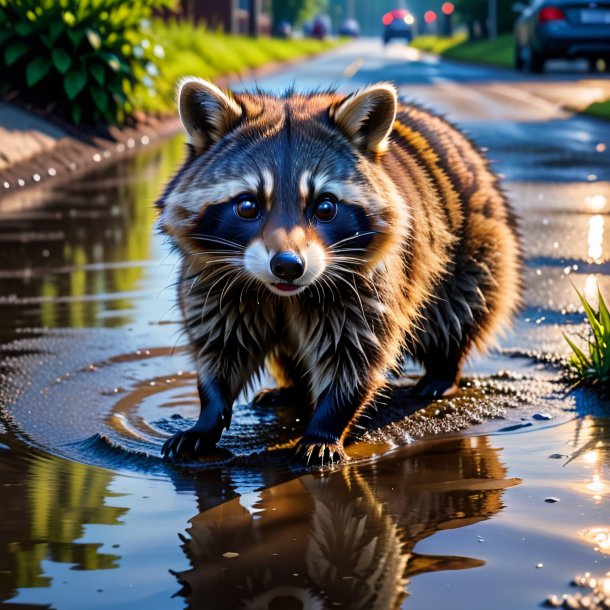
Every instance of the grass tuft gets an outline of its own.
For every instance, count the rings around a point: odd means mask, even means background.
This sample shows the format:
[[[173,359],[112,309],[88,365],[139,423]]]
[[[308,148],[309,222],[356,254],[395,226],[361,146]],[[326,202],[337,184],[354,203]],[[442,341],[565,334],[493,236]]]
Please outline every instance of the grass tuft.
[[[577,385],[588,385],[606,393],[610,390],[610,314],[598,286],[599,307],[597,313],[583,295],[577,289],[576,291],[584,308],[590,326],[588,337],[581,337],[585,343],[585,348],[581,349],[564,333],[565,338],[573,352],[569,362],[570,369],[577,379]]]
[[[593,103],[586,108],[585,113],[595,117],[607,120],[610,120],[610,99],[602,101]]]
[[[410,45],[421,50],[442,55],[445,58],[468,62],[486,64],[503,67],[512,67],[514,52],[514,34],[503,34],[492,40],[468,41],[465,34],[457,34],[451,37],[423,36],[417,37]]]

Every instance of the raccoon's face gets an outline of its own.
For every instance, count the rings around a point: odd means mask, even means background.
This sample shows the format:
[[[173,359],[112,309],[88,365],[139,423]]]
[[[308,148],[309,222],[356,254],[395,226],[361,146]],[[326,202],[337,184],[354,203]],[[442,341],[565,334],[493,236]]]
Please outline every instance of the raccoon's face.
[[[392,184],[379,166],[378,157],[385,150],[396,112],[396,95],[391,85],[379,84],[345,98],[333,94],[291,95],[279,98],[264,94],[227,95],[208,82],[188,79],[179,88],[180,117],[190,138],[191,156],[169,186],[161,200],[163,229],[170,234],[190,261],[196,274],[214,270],[209,279],[221,282],[232,273],[235,284],[259,288],[261,284],[279,296],[294,296],[308,289],[314,294],[345,291],[346,274],[364,272],[375,264],[391,235],[401,204]]]

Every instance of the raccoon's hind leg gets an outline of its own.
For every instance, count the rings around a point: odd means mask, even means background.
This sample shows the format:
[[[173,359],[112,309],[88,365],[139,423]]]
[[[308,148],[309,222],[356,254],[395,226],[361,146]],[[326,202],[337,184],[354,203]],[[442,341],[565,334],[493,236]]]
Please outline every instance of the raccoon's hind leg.
[[[423,398],[433,398],[450,397],[457,393],[463,365],[474,344],[481,345],[491,314],[485,294],[489,294],[493,291],[495,283],[484,266],[471,259],[464,262],[458,262],[449,280],[440,286],[436,296],[426,307],[422,313],[422,327],[414,338],[410,338],[407,342],[411,356],[425,367],[425,373],[411,389],[413,395]]]
[[[252,400],[253,405],[266,407],[273,406],[291,406],[304,407],[308,406],[309,390],[302,370],[290,357],[278,351],[274,351],[268,357],[266,361],[267,368],[277,384],[277,388],[266,388],[259,391]]]

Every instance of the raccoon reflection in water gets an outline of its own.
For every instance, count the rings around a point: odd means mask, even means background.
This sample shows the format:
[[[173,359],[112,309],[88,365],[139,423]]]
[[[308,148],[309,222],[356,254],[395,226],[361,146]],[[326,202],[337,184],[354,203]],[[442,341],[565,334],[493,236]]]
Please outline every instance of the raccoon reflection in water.
[[[519,482],[508,478],[497,453],[486,439],[454,438],[413,445],[401,454],[368,465],[350,466],[324,475],[314,473],[259,491],[254,499],[236,498],[192,517],[183,548],[192,568],[177,575],[188,608],[214,610],[233,608],[261,610],[294,608],[316,610],[338,607],[354,610],[394,610],[400,608],[406,597],[409,578],[423,572],[475,568],[483,565],[485,561],[470,557],[419,554],[413,550],[419,541],[436,533],[471,525],[489,518],[502,508],[503,490]]]
[[[182,82],[178,94],[180,115],[190,141],[188,157],[159,200],[161,229],[172,238],[183,259],[179,299],[198,374],[201,411],[197,424],[166,441],[162,454],[180,462],[210,453],[230,423],[233,401],[266,364],[279,386],[257,395],[256,402],[298,402],[313,413],[296,452],[307,461],[321,462],[344,458],[343,439],[364,408],[383,391],[389,371],[398,371],[405,356],[424,365],[425,373],[412,391],[417,396],[440,397],[456,392],[463,362],[473,348],[485,349],[498,331],[507,325],[518,304],[520,292],[520,253],[515,218],[485,158],[462,133],[445,120],[415,105],[399,102],[393,85],[381,82],[347,96],[328,91],[305,95],[290,91],[280,98],[261,92],[229,93],[193,77]]]

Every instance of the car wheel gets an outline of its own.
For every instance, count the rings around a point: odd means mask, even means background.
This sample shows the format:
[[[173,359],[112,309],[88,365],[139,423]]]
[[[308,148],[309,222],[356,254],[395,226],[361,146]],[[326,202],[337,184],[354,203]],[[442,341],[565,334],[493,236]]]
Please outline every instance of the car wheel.
[[[518,71],[522,71],[525,67],[523,58],[523,54],[522,50],[519,46],[515,45],[514,52],[514,68]]]
[[[534,74],[540,74],[544,72],[545,60],[545,56],[534,49],[530,47],[528,50],[526,62],[525,63],[527,71]]]

